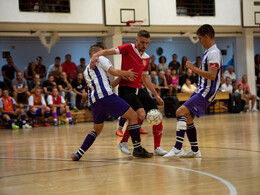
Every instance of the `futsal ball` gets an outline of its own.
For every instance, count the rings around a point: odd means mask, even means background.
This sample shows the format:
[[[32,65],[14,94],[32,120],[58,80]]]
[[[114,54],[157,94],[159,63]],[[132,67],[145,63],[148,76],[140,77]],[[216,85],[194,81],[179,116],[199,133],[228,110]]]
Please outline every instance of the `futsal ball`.
[[[151,109],[151,110],[147,112],[146,118],[148,122],[149,123],[153,125],[157,125],[161,123],[163,116],[162,118],[162,113],[157,109]]]

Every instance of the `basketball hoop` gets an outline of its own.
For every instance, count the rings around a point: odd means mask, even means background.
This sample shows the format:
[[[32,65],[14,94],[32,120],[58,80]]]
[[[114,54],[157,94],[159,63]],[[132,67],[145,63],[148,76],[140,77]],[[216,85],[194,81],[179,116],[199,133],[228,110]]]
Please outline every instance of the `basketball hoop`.
[[[141,21],[127,21],[126,26],[130,26],[130,29],[133,31],[139,31],[140,30],[143,23],[143,21],[139,20]]]

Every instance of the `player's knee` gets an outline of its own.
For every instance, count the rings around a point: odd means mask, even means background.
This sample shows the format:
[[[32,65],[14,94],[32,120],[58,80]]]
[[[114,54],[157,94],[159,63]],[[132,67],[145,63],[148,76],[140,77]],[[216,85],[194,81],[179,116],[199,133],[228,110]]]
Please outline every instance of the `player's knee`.
[[[142,112],[138,112],[138,117],[140,120],[144,120],[146,116],[146,114],[144,110]]]

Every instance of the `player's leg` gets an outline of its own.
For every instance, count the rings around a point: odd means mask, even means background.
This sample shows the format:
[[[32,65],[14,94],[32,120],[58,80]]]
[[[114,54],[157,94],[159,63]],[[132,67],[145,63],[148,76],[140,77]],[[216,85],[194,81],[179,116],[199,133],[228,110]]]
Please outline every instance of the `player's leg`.
[[[120,117],[118,128],[116,132],[116,135],[120,136],[118,137],[123,137],[123,131],[122,130],[126,121],[127,121],[124,117]]]
[[[77,112],[78,111],[79,111],[77,107],[76,106],[76,100],[75,102],[76,97],[74,96],[76,96],[74,92],[75,91],[70,91],[69,94],[70,94],[70,98],[71,106],[72,110]]]
[[[61,108],[59,107],[52,107],[51,109],[53,120],[55,126],[59,126],[59,123],[57,119],[58,114],[62,113],[61,112]]]
[[[73,120],[71,114],[69,107],[69,106],[66,105],[65,107],[65,111],[66,113],[67,119],[69,122],[69,124],[76,124]]]
[[[23,123],[22,128],[25,129],[30,129],[33,127],[31,126],[30,125],[26,123],[26,115],[23,108],[23,104],[19,104],[17,109],[15,110],[14,115],[19,115],[19,114],[21,115],[22,125]]]
[[[48,122],[48,118],[50,114],[50,108],[48,106],[44,106],[41,110],[41,115],[45,116],[44,117],[44,126],[50,126],[50,124]]]
[[[36,119],[35,121],[36,115],[36,110],[38,110],[34,107],[31,107],[29,111],[28,115],[31,115],[32,121],[32,126],[34,127],[38,127],[38,125],[36,123]]]
[[[9,115],[10,114],[4,113],[2,113],[1,115],[1,119],[2,118],[7,121],[10,127],[10,128],[15,129],[19,129],[19,126],[15,125],[14,121],[13,121]]]

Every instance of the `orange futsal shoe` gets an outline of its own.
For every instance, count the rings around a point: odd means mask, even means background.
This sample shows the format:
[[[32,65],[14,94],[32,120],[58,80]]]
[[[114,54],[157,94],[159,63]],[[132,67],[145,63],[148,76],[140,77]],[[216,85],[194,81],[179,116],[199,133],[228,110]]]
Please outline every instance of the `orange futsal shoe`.
[[[140,129],[140,134],[147,134],[149,133],[141,128]]]
[[[122,136],[124,135],[122,130],[120,129],[119,128],[116,132],[116,135],[120,137],[124,137]]]
[[[46,122],[44,122],[44,126],[48,126],[46,127],[50,126],[50,124]]]

